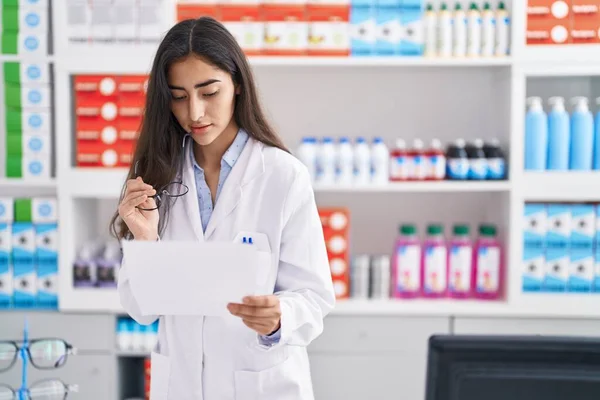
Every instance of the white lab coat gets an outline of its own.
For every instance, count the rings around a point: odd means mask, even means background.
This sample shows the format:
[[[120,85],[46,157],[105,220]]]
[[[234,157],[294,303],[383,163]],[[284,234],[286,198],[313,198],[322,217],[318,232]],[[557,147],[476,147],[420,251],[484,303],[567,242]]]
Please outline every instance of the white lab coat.
[[[323,332],[323,318],[334,308],[335,298],[323,233],[307,169],[291,155],[250,138],[224,184],[205,233],[202,229],[192,165],[188,156],[183,172],[183,181],[190,189],[189,193],[179,199],[172,209],[169,222],[160,240],[234,241],[245,235],[259,238],[272,256],[268,276],[268,291],[277,291],[282,310],[280,343],[270,347],[262,345],[257,333],[244,325],[240,318],[232,316],[224,318],[193,316],[143,316],[131,291],[126,258],[120,268],[118,285],[121,302],[127,313],[140,324],[149,324],[159,318],[159,344],[151,356],[151,400],[314,400],[306,346]]]

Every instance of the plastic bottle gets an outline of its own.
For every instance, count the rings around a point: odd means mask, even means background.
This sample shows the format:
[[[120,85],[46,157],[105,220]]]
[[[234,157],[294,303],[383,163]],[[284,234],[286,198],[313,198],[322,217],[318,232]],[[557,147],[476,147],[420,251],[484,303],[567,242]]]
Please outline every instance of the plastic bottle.
[[[111,242],[106,244],[102,256],[97,263],[97,285],[100,287],[117,287],[118,273],[119,272],[122,259],[121,250],[120,246],[118,242]]]
[[[387,184],[389,181],[389,160],[390,154],[387,146],[381,137],[376,137],[373,141],[371,149],[371,182],[375,184]]]
[[[445,297],[447,293],[447,272],[448,262],[447,245],[444,239],[443,229],[442,225],[432,224],[427,227],[427,235],[423,247],[422,275],[423,289],[423,296],[431,298],[441,297]]]
[[[447,175],[448,179],[457,180],[464,180],[468,178],[469,170],[469,162],[465,148],[465,143],[464,139],[457,139],[454,143],[448,146],[447,155]]]
[[[390,181],[407,181],[409,176],[406,145],[405,141],[401,139],[397,139],[395,148],[391,151],[390,156]]]
[[[453,298],[467,298],[471,296],[471,288],[473,269],[473,247],[472,242],[469,236],[469,227],[466,225],[455,225],[453,229],[453,236],[450,242],[449,250],[448,289],[448,295]]]
[[[317,143],[316,138],[312,137],[304,137],[302,140],[300,145],[297,150],[298,158],[307,168],[313,183],[316,181],[317,173],[317,166],[316,162],[317,156]]]
[[[600,170],[600,110],[596,113],[595,122],[594,145],[593,168],[595,170]],[[596,99],[597,105],[600,105],[600,97]],[[600,292],[600,287],[599,290]]]
[[[509,33],[510,19],[505,6],[504,2],[500,1],[498,5],[496,12],[495,20],[496,24],[496,31],[495,38],[496,42],[495,47],[495,52],[496,56],[507,56],[509,53],[509,47],[510,35]]]
[[[474,264],[475,268],[475,272],[472,277],[472,287],[475,289],[474,296],[481,299],[499,299],[501,291],[501,284],[504,271],[503,259],[501,246],[496,235],[496,228],[494,225],[482,224],[479,229],[479,236],[477,240],[476,247]]]
[[[336,148],[332,137],[324,137],[322,142],[317,151],[317,178],[316,182],[319,184],[330,185],[335,182],[336,170]]]
[[[370,183],[370,170],[371,166],[370,155],[370,150],[368,145],[364,137],[356,137],[356,143],[354,149],[354,182],[359,185],[365,185]]]
[[[460,3],[457,2],[454,9],[453,18],[453,57],[462,57],[466,56],[467,46],[467,18],[465,13]]]
[[[543,109],[542,100],[540,97],[528,97],[527,102],[529,108],[526,114],[525,127],[525,157],[524,162],[525,166],[525,170],[544,170],[546,165],[548,134],[548,121]]]
[[[410,161],[412,161],[408,164],[412,167],[412,171],[410,174],[410,179],[417,180],[424,180],[426,176],[427,172],[427,167],[425,161],[424,142],[420,139],[414,139],[412,148],[409,153]]]
[[[487,160],[485,154],[483,150],[483,140],[479,139],[475,139],[472,144],[467,145],[466,150],[469,161],[469,179],[474,180],[486,180],[488,173]]]
[[[467,15],[467,55],[471,57],[479,57],[481,54],[481,46],[482,24],[481,14],[479,8],[475,2],[471,2],[469,8]]]
[[[499,140],[494,138],[489,142],[485,144],[483,149],[486,157],[487,162],[488,172],[487,179],[494,180],[500,180],[505,178],[506,174],[506,159],[504,154],[500,146]]]
[[[453,52],[453,17],[452,13],[448,9],[447,3],[441,3],[440,8],[438,20],[438,30],[437,34],[438,42],[437,46],[438,50],[439,57],[451,57]]]
[[[132,333],[129,329],[129,323],[127,318],[119,318],[117,325],[117,345],[119,349],[124,351],[131,350],[132,346]]]
[[[550,97],[549,102],[551,109],[548,118],[547,128],[548,132],[547,145],[547,162],[546,166],[548,170],[565,171],[569,169],[569,159],[571,135],[570,132],[570,119],[565,107],[564,97]]]
[[[594,134],[593,117],[588,105],[588,98],[579,96],[571,99],[574,105],[574,109],[571,115],[571,135],[570,170],[592,170],[593,138]]]
[[[393,284],[393,291],[394,297],[401,298],[411,298],[418,297],[421,291],[421,273],[420,269],[421,259],[421,247],[417,235],[417,231],[414,225],[407,224],[400,227],[400,235],[396,241],[394,255],[392,262]]]
[[[433,8],[433,4],[429,3],[426,6],[424,19],[425,23],[425,49],[424,54],[428,57],[435,57],[437,54],[437,15]]]
[[[490,57],[494,55],[495,43],[495,24],[496,24],[494,12],[491,9],[490,2],[485,2],[483,7],[482,16],[482,38],[481,55],[484,57]]]
[[[431,180],[441,180],[445,179],[446,173],[446,157],[442,148],[441,141],[437,139],[433,139],[430,146],[429,150],[425,154],[427,161],[426,163],[428,170],[426,175],[426,179]]]
[[[352,145],[348,137],[341,137],[339,140],[336,165],[336,183],[342,185],[352,185],[354,176],[353,172],[354,164],[354,153]]]

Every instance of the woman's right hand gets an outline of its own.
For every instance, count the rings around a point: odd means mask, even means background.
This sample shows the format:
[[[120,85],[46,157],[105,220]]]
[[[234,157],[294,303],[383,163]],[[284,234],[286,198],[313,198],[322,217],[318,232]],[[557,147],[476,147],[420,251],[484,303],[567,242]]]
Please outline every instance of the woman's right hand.
[[[136,240],[156,241],[158,238],[158,231],[159,213],[157,209],[150,211],[139,210],[137,207],[148,209],[156,208],[156,204],[153,198],[149,197],[156,194],[155,190],[151,185],[145,184],[140,176],[136,178],[128,180],[126,184],[126,191],[118,209],[119,215],[125,223]]]

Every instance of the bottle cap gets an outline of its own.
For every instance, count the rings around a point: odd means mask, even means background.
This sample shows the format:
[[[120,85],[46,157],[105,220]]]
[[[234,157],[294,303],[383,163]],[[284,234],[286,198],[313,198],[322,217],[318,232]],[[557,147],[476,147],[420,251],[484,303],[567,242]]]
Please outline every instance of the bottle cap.
[[[439,224],[430,224],[427,228],[427,234],[430,235],[442,235],[443,233],[443,226]]]
[[[495,138],[494,138],[490,140],[489,144],[494,147],[500,147],[500,144],[499,139]]]
[[[404,139],[397,138],[395,144],[397,149],[401,149],[402,150],[406,149],[406,143]]]
[[[466,225],[455,225],[453,228],[453,234],[457,236],[464,236],[469,235],[469,227]]]
[[[485,2],[483,8],[485,10],[490,10],[491,8],[491,6],[489,2]]]
[[[432,149],[434,149],[438,150],[442,148],[442,145],[440,140],[438,139],[432,139],[431,143],[430,145]]]
[[[466,144],[464,139],[460,138],[458,139],[456,139],[455,144],[458,147],[465,147]]]
[[[323,139],[323,143],[333,143],[333,138],[331,137],[324,137]]]
[[[498,4],[498,9],[501,10],[505,10],[506,6],[505,8],[505,5],[503,1],[500,1]]]
[[[481,236],[489,237],[493,237],[496,236],[497,231],[495,226],[490,224],[481,224],[479,228],[479,232]]]
[[[403,235],[415,235],[416,233],[416,229],[415,225],[409,224],[404,224],[400,226],[400,233]]]
[[[361,143],[359,144],[366,143],[366,141],[364,137],[359,136],[359,137],[356,138],[356,143]]]
[[[462,10],[462,6],[458,1],[455,6],[455,10]]]
[[[430,3],[429,2],[426,6],[426,11],[433,11],[433,5]]]
[[[349,143],[350,141],[348,137],[347,137],[344,136],[339,138],[339,143]]]
[[[469,8],[471,10],[478,10],[478,7],[476,3],[475,2],[471,2]]]
[[[588,105],[589,101],[587,97],[580,96],[576,96],[571,99],[571,101],[575,108],[575,110],[580,111],[587,112],[589,109]]]
[[[448,9],[447,5],[444,1],[444,3],[441,3],[440,7],[440,11],[447,11]]]
[[[527,100],[527,104],[529,105],[530,109],[541,110],[543,110],[543,103],[541,97],[528,97]]]
[[[484,143],[482,139],[476,138],[473,142],[474,147],[478,148],[482,148]]]
[[[422,150],[424,148],[424,144],[422,140],[420,139],[414,139],[413,144],[413,148],[417,150]]]
[[[376,144],[383,143],[383,138],[379,137],[375,137],[373,140],[373,143]]]

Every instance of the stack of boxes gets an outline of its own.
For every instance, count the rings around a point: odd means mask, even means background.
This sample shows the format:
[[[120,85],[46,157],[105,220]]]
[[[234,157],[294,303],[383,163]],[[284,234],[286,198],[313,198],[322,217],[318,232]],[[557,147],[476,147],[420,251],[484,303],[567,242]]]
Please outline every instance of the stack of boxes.
[[[76,138],[76,164],[80,167],[126,167],[130,165],[139,127],[142,121],[147,87],[147,76],[143,75],[110,76],[88,75],[80,75],[75,77],[74,88],[75,92]]]
[[[49,64],[35,64],[12,62],[5,62],[3,66],[4,82],[4,96],[6,108],[5,118],[6,126],[6,177],[11,178],[34,178],[47,179],[51,177],[52,130],[51,115],[51,70]]]
[[[48,30],[49,26],[49,0],[3,0],[1,6],[1,29],[2,41],[1,46],[3,54],[17,54],[41,56],[48,54],[48,47],[50,35]]]
[[[548,292],[600,292],[600,206],[589,204],[525,204],[524,223],[523,292],[543,291]]]
[[[243,1],[239,0],[210,2],[199,0],[179,0],[178,9],[178,20],[210,16],[224,23],[248,55],[281,56],[334,56],[367,55],[392,56],[396,55],[420,55],[423,51],[423,0],[279,0],[262,2],[258,0]]]
[[[29,308],[58,309],[57,287],[58,259],[58,234],[57,203],[55,198],[22,198],[16,199],[0,198],[0,308]]]
[[[342,208],[319,208],[319,214],[321,219],[333,283],[336,296],[337,299],[347,299],[349,296],[350,280],[349,261],[349,210]]]
[[[600,37],[597,33],[600,26],[600,0],[528,0],[527,9],[527,24],[526,37],[528,45],[558,45],[581,44],[600,44]]]
[[[69,42],[75,44],[133,44],[143,42],[155,43],[159,41],[162,35],[168,28],[168,22],[165,18],[165,6],[168,0],[66,0],[67,16],[68,23],[66,27]]]

